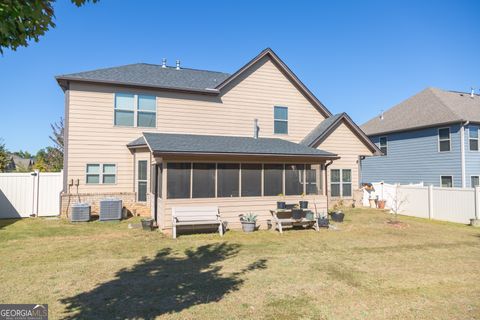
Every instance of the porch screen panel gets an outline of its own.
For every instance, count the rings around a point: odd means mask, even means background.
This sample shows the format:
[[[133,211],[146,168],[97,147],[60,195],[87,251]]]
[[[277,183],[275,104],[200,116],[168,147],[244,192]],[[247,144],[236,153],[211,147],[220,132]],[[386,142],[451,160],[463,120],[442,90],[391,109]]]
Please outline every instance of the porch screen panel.
[[[285,195],[300,195],[304,192],[303,189],[303,178],[305,165],[301,164],[285,164]]]
[[[251,196],[261,196],[262,166],[261,164],[241,164],[241,193],[242,197]]]
[[[320,169],[320,165],[315,165],[307,164],[305,169],[306,171],[306,182],[305,180],[306,188],[306,194],[309,195],[319,195],[322,188],[322,175]]]
[[[231,163],[219,163],[217,166],[217,197],[239,197],[239,179],[240,165]]]
[[[190,198],[190,185],[191,167],[191,163],[167,163],[167,198],[171,199],[186,198]]]
[[[276,196],[283,193],[283,164],[264,164],[264,196]]]
[[[192,198],[215,198],[215,163],[193,163],[193,177],[192,194]]]

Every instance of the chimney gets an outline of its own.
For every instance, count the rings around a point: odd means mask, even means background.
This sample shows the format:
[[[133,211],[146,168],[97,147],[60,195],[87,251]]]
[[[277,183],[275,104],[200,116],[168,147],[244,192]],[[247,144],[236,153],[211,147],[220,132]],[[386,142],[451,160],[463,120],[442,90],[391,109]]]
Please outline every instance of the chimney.
[[[180,60],[176,60],[176,70],[180,70]]]
[[[472,87],[471,86],[471,90],[470,97],[473,98],[474,96],[474,90],[476,90]]]
[[[258,119],[254,119],[254,136],[253,134],[254,139],[258,139],[259,128],[258,125]]]
[[[166,68],[167,67],[166,62],[167,64],[167,60],[168,59],[164,58],[162,60],[162,68]]]

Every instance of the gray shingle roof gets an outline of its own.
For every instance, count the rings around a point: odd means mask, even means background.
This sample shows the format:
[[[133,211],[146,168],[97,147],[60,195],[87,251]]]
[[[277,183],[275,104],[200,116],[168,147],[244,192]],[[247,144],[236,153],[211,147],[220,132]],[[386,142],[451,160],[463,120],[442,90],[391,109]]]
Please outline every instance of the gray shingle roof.
[[[378,116],[365,123],[361,127],[366,134],[371,135],[396,131],[402,131],[422,127],[434,126],[440,124],[465,121],[480,122],[480,96],[475,94],[473,98],[467,93],[448,91],[435,88],[427,88],[383,113],[383,120]]]
[[[316,141],[323,138],[323,137],[328,131],[344,114],[345,113],[340,113],[325,119],[306,136],[300,143],[301,144],[305,145],[310,146]]]
[[[155,87],[166,88],[192,90],[203,90],[215,88],[230,75],[226,73],[211,71],[182,68],[179,70],[173,67],[168,67],[164,68],[160,65],[140,63],[133,64],[84,72],[56,76],[57,80],[78,80],[98,82]]]
[[[261,138],[255,139],[251,137],[225,136],[200,135],[180,134],[154,133],[143,133],[143,137],[148,145],[151,151],[158,154],[165,153],[225,154],[266,155],[297,156],[311,156],[335,158],[335,154],[277,138]],[[126,145],[130,147],[138,146],[141,141],[140,138]]]

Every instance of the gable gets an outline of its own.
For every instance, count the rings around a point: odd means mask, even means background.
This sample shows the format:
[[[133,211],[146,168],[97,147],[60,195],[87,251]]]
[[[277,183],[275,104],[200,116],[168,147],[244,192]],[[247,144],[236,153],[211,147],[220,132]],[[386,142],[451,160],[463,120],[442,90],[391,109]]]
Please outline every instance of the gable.
[[[330,152],[335,153],[342,157],[345,157],[345,155],[355,155],[358,156],[363,155],[367,156],[375,154],[358,136],[351,127],[347,125],[345,121],[341,121],[334,129],[330,134],[314,147]]]

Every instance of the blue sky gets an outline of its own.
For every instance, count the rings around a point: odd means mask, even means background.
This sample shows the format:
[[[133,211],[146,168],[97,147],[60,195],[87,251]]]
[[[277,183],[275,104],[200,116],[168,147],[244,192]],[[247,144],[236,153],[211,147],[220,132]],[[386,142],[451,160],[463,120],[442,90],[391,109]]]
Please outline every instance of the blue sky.
[[[171,63],[180,58],[184,67],[231,72],[236,70],[266,47],[271,47],[328,108],[334,113],[345,111],[359,124],[428,86],[469,92],[470,87],[480,88],[480,1],[225,1],[123,1],[105,0],[78,8],[66,0],[58,0],[55,6],[57,27],[49,31],[39,42],[13,52],[8,50],[0,58],[0,92],[2,97],[0,105],[0,136],[10,150],[27,150],[33,153],[49,144],[50,124],[63,116],[64,105],[63,94],[54,79],[56,75],[138,62],[159,63],[164,56]]]

